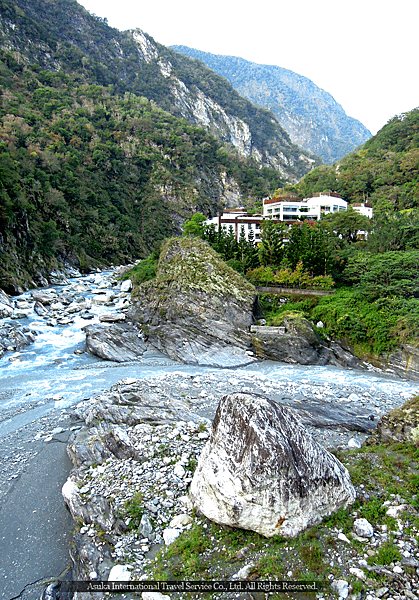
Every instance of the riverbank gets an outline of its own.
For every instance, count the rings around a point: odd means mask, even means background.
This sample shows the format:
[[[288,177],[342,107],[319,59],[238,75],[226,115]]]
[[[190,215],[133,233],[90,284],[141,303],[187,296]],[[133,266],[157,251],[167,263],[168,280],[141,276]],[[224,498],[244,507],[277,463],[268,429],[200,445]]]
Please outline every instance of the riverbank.
[[[233,582],[237,580],[321,580],[327,587],[316,597],[330,600],[334,598],[406,600],[416,598],[419,591],[419,517],[415,478],[419,468],[417,451],[408,445],[388,448],[371,446],[361,450],[357,448],[366,433],[350,430],[335,423],[334,428],[307,426],[312,435],[335,450],[349,469],[357,492],[355,505],[332,516],[293,539],[267,539],[251,532],[218,525],[191,510],[187,494],[198,457],[208,437],[209,424],[202,414],[211,410],[211,395],[245,387],[235,371],[232,377],[174,375],[147,381],[124,379],[107,392],[76,407],[75,414],[85,423],[80,435],[71,437],[69,447],[75,467],[65,487],[65,496],[77,525],[72,552],[78,580],[102,581],[179,580],[216,580]],[[244,600],[250,597],[240,586],[232,588],[235,592],[214,595],[218,599]],[[275,387],[266,379],[259,382],[260,391],[267,395]],[[99,600],[103,593],[83,593],[76,596],[81,600]],[[175,592],[170,598],[200,597]],[[252,599],[264,600],[265,596],[252,590]],[[376,408],[377,399],[370,398],[368,409]],[[136,598],[136,594],[127,592],[124,598]]]
[[[1,438],[0,450],[0,518],[1,544],[0,578],[2,582],[0,597],[5,600],[16,598],[23,600],[39,600],[48,582],[58,577],[64,577],[71,566],[68,550],[71,542],[74,524],[62,501],[61,490],[71,466],[66,450],[66,444],[72,428],[78,426],[66,411],[57,410]]]
[[[200,418],[211,420],[221,397],[233,391],[251,391],[263,394],[294,409],[319,442],[329,448],[359,446],[376,424],[379,417],[419,391],[418,384],[371,371],[358,371],[327,366],[306,367],[266,361],[240,368],[228,369],[183,365],[150,348],[135,362],[123,364],[104,361],[85,353],[85,336],[82,329],[86,324],[96,322],[108,312],[113,312],[121,301],[126,311],[127,292],[122,292],[112,274],[98,274],[59,286],[56,293],[64,307],[53,303],[54,320],[70,321],[59,325],[50,320],[52,315],[36,316],[29,293],[19,302],[28,315],[21,320],[37,332],[35,343],[16,352],[7,351],[2,359],[3,370],[0,385],[0,491],[0,507],[4,536],[0,552],[1,575],[6,582],[0,597],[5,600],[18,597],[24,600],[38,600],[47,579],[60,577],[70,565],[68,553],[73,523],[62,499],[61,488],[72,468],[65,451],[66,441],[73,428],[81,428],[82,422],[71,417],[75,405],[85,399],[89,405],[97,395],[104,394],[119,381],[127,378],[138,380],[138,388],[144,397],[157,399],[169,407],[181,402]],[[90,309],[87,304],[91,293],[94,300]],[[81,314],[72,312],[74,308],[82,308]]]

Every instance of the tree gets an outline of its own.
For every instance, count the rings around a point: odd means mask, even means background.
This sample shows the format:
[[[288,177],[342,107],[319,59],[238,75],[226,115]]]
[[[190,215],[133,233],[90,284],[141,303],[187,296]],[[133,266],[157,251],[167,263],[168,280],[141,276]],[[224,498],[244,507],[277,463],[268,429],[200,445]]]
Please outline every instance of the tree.
[[[203,238],[204,230],[204,222],[206,221],[206,217],[201,213],[195,213],[190,219],[185,222],[183,235],[189,235]]]
[[[306,223],[294,224],[291,228],[286,246],[286,258],[292,269],[296,268],[297,264],[301,262],[305,271],[309,272],[312,277],[320,275],[326,275],[330,273],[334,262],[333,255],[334,244],[330,233],[322,225],[316,225],[312,226]]]
[[[369,220],[366,216],[361,214],[352,207],[350,205],[346,211],[340,211],[336,213],[330,214],[325,218],[325,221],[335,232],[349,243],[354,243],[358,241],[359,237],[359,232],[365,231],[365,232],[370,230],[370,224]]]
[[[384,210],[376,212],[372,221],[372,232],[369,238],[368,245],[368,249],[374,253],[381,253],[389,251],[400,251],[412,249],[419,249],[419,210],[410,209],[412,210],[399,211]]]
[[[259,256],[261,264],[267,266],[267,265],[276,266],[280,265],[285,255],[285,244],[284,240],[288,227],[283,223],[277,223],[271,220],[266,220],[261,222],[261,236],[262,242],[259,248]]]

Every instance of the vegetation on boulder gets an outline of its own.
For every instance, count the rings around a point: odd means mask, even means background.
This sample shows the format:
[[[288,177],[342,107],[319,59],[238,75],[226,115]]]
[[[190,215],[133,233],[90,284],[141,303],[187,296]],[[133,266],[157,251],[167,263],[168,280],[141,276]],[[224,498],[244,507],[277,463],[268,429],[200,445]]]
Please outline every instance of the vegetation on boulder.
[[[168,239],[162,248],[156,276],[152,281],[142,284],[142,288],[157,289],[160,297],[166,299],[175,291],[181,290],[185,292],[196,291],[212,296],[221,296],[226,295],[231,296],[241,301],[253,301],[256,289],[238,273],[226,264],[221,258],[206,242],[195,237],[185,236],[185,237]],[[138,293],[138,288],[133,293],[134,298]]]

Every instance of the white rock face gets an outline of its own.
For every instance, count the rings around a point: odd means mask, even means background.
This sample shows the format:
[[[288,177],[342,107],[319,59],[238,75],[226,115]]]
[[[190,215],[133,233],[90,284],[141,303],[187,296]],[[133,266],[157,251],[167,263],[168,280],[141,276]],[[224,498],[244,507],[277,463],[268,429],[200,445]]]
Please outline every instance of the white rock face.
[[[235,393],[225,396],[220,402],[212,425],[211,436],[201,454],[190,489],[190,496],[195,506],[208,518],[219,523],[255,531],[267,537],[277,534],[293,538],[308,527],[319,523],[324,516],[354,502],[356,495],[347,470],[337,459],[318,444],[291,410],[275,403],[268,398],[254,394]]]
[[[139,51],[146,63],[150,63],[154,59],[158,59],[158,51],[156,47],[144,34],[141,30],[137,29],[132,33],[132,36],[137,45]]]

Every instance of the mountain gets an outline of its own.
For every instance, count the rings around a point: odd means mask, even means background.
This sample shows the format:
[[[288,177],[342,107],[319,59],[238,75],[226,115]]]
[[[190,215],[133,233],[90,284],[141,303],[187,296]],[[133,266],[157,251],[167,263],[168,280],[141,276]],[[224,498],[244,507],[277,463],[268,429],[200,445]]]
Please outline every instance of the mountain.
[[[377,211],[400,211],[409,217],[409,209],[419,209],[419,108],[394,117],[374,136],[365,143],[362,149],[347,156],[336,166],[324,165],[314,170],[299,182],[298,192],[304,196],[327,190],[333,190],[341,194],[351,203],[370,202]],[[409,228],[404,232],[409,236]],[[416,244],[412,236],[412,243]]]
[[[320,157],[325,163],[332,164],[363,143],[371,137],[371,133],[357,120],[347,116],[342,107],[335,101],[331,95],[318,87],[309,79],[284,68],[253,63],[237,57],[216,55],[181,46],[171,46],[175,51],[200,61],[215,72],[229,80],[238,93],[257,105],[271,111],[275,115],[282,126],[289,134],[292,141],[307,151]]]
[[[277,169],[285,178],[296,181],[320,162],[293,144],[288,135],[270,112],[257,107],[239,95],[227,81],[206,67],[159,44],[140,30],[121,32],[108,26],[105,20],[90,14],[74,0],[0,0],[0,47],[18,53],[23,61],[34,62],[51,71],[78,72],[80,78],[105,86],[112,85],[114,93],[123,94],[127,92],[146,97],[175,116],[184,118],[193,124],[201,126],[244,157],[252,157],[262,165]]]
[[[197,210],[211,217],[226,206],[255,202],[290,181],[296,181],[320,161],[294,146],[272,115],[239,96],[227,81],[195,62],[157,44],[139,30],[123,33],[109,27],[105,21],[90,14],[73,0],[0,0],[0,87],[2,94],[0,113],[0,287],[10,293],[48,282],[49,273],[65,262],[87,271],[95,266],[127,262],[147,255],[159,239],[182,233],[183,222]]]

